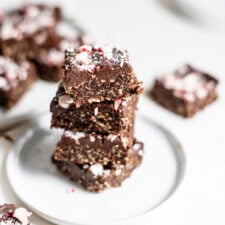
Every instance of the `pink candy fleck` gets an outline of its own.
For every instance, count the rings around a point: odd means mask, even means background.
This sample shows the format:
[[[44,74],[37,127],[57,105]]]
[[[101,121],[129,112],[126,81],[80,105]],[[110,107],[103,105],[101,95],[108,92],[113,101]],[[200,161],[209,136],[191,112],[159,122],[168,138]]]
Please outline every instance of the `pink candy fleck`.
[[[76,190],[74,189],[76,188],[71,187],[73,188],[70,188],[67,190],[67,194],[74,194]]]
[[[114,102],[114,109],[117,110],[118,110],[119,107],[122,102],[122,99],[116,99]]]

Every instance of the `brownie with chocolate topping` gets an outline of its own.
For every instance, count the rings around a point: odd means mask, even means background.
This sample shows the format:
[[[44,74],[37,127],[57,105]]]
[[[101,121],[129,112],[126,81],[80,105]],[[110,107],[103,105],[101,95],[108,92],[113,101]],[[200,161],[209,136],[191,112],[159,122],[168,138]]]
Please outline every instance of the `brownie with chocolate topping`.
[[[17,63],[9,58],[0,56],[0,107],[2,107],[6,109],[9,109],[13,107],[26,92],[37,79],[37,76],[35,68],[33,64],[27,61],[24,61],[20,63]]]
[[[93,132],[92,133],[78,132],[65,131],[60,140],[57,146],[56,150],[59,154],[55,153],[55,159],[59,156],[61,160],[69,160],[79,164],[87,163],[91,164],[100,163],[104,165],[109,163],[116,164],[126,164],[128,160],[129,150],[133,144],[133,123],[128,128],[123,130],[117,134],[97,134]]]
[[[64,68],[63,70],[65,55],[65,50],[68,48],[73,47],[71,48],[76,48],[83,44],[84,43],[83,34],[80,34],[80,35],[72,37],[60,37],[60,40],[58,44],[54,48],[46,49],[41,49],[41,50],[38,56],[33,60],[36,66],[38,73],[39,77],[43,80],[54,82],[56,82],[62,79],[64,75]]]
[[[196,69],[189,65],[184,65],[184,66],[175,71],[174,73],[168,74],[157,79],[154,84],[153,88],[150,93],[153,99],[158,103],[167,109],[171,111],[184,117],[191,117],[195,115],[199,111],[203,109],[208,105],[217,99],[217,94],[216,87],[217,89],[218,80],[209,74]]]
[[[23,60],[29,58],[34,58],[37,56],[40,49],[49,48],[55,46],[56,43],[58,43],[58,36],[56,32],[56,27],[58,22],[61,18],[61,13],[59,8],[57,7],[40,4],[31,4],[12,11],[7,14],[0,22],[0,46],[2,54],[9,57],[12,57],[18,60]]]
[[[131,175],[132,171],[140,165],[142,160],[143,152],[143,144],[139,142],[135,142],[133,146],[130,150],[129,157],[128,161],[126,165],[115,164],[109,163],[107,165],[103,165],[99,163],[93,164],[92,165],[88,163],[80,164],[67,160],[62,160],[60,156],[60,152],[54,154],[52,158],[53,162],[57,167],[59,171],[68,177],[72,180],[78,183],[82,186],[89,191],[100,192],[108,188],[121,186],[122,182]],[[59,155],[55,158],[55,154]]]
[[[75,49],[67,49],[65,55],[65,75],[64,80],[67,93],[72,95],[77,106],[78,107],[83,104],[106,101],[111,101],[128,97],[135,94],[140,94],[142,91],[142,87],[141,82],[138,81],[132,67],[131,67],[127,51],[119,48],[106,46],[102,47],[85,46]]]
[[[16,206],[12,204],[3,204],[5,205],[0,205],[0,225],[30,225],[29,218],[30,217],[32,213],[28,212],[25,208],[16,208]]]

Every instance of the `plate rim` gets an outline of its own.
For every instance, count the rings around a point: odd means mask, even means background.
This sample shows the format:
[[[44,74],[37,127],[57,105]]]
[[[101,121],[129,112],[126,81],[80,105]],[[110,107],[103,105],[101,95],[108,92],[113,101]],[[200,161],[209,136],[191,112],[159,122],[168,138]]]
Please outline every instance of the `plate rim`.
[[[77,222],[66,220],[68,221],[62,221],[61,219],[51,215],[48,215],[39,209],[32,206],[17,193],[11,179],[10,170],[10,161],[15,160],[16,155],[19,150],[25,141],[26,142],[28,140],[26,136],[30,136],[31,137],[33,133],[37,130],[41,128],[46,129],[39,125],[38,123],[36,127],[30,126],[22,136],[18,138],[10,150],[7,156],[5,165],[6,167],[6,172],[7,178],[12,189],[16,196],[35,213],[41,217],[51,222],[55,223],[73,225],[120,225],[142,220],[146,218],[151,219],[151,215],[160,210],[160,205],[163,205],[168,202],[171,198],[180,188],[181,184],[184,179],[186,171],[186,159],[185,150],[183,146],[174,133],[158,122],[148,117],[142,113],[137,113],[137,116],[142,118],[146,120],[154,126],[162,130],[163,133],[173,139],[173,141],[169,140],[168,141],[172,147],[176,162],[178,168],[176,169],[177,173],[175,180],[170,189],[163,199],[157,203],[154,207],[143,212],[137,215],[126,218],[113,221],[97,221],[93,223],[87,223],[83,221],[77,221]]]

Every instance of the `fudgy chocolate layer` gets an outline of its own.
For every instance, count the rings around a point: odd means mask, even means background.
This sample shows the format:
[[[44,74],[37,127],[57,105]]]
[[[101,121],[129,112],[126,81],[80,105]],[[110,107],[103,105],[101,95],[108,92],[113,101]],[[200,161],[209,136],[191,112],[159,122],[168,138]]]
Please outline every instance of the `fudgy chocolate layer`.
[[[109,163],[114,164],[120,164],[124,165],[128,162],[130,149],[133,144],[133,124],[116,135],[112,134],[108,134],[106,135],[93,133],[75,132],[68,131],[64,132],[63,136],[58,144],[56,149],[55,158],[66,161],[71,161],[80,164],[88,163],[93,164],[99,163],[105,165]]]
[[[85,104],[77,107],[71,95],[66,94],[63,85],[60,85],[56,95],[53,99],[51,103],[50,110],[52,113],[51,127],[60,128],[72,131],[107,133],[113,133],[117,134],[134,122],[134,116],[138,99],[138,95],[132,95],[128,98],[115,100],[115,101]]]
[[[55,153],[52,158],[54,164],[56,165],[60,172],[67,176],[67,177],[83,186],[83,187],[89,191],[99,192],[111,187],[116,187],[120,186],[125,179],[131,175],[132,171],[140,165],[142,160],[143,150],[143,144],[137,141],[130,150],[129,159],[128,163],[125,165],[119,165],[115,164],[113,165],[110,163],[106,165],[99,164],[95,164],[91,165],[87,163],[85,164],[79,164],[69,161],[65,161],[55,158]]]

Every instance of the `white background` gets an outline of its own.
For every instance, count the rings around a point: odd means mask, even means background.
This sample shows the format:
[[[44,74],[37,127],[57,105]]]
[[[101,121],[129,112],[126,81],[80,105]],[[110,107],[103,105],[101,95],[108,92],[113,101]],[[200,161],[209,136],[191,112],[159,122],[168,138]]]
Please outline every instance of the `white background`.
[[[202,27],[187,19],[181,19],[163,6],[160,1],[146,0],[68,0],[59,2],[65,7],[67,16],[75,18],[101,42],[118,44],[124,46],[129,50],[134,67],[139,78],[144,81],[145,91],[149,89],[154,76],[172,69],[184,62],[190,63],[201,69],[211,72],[220,79],[219,98],[217,102],[192,119],[186,120],[170,113],[142,97],[139,109],[150,117],[162,123],[176,134],[184,145],[187,162],[187,168],[184,180],[177,193],[159,210],[154,211],[154,218],[151,222],[152,225],[166,225],[171,224],[176,225],[225,224],[225,137],[224,127],[225,123],[225,104],[224,100],[225,92],[224,82],[225,76],[225,33]],[[9,145],[2,141],[4,148],[0,148],[0,164],[1,168],[0,181],[0,202],[13,202],[17,201],[6,181],[4,173],[4,161]],[[14,6],[20,1],[0,0],[0,7]],[[38,223],[45,225],[44,221]],[[150,223],[146,221],[143,225]],[[51,1],[56,3],[59,1]]]

